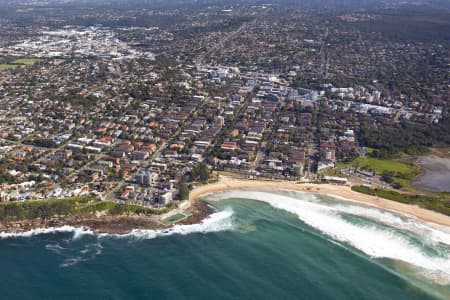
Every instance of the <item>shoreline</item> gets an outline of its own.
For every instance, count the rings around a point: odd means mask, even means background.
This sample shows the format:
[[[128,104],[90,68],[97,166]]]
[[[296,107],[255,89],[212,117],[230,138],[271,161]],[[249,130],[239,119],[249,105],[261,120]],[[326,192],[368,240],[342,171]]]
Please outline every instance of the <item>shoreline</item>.
[[[350,186],[346,185],[319,184],[294,182],[277,180],[261,180],[235,179],[221,175],[218,182],[197,187],[190,192],[189,196],[188,207],[182,207],[176,208],[163,215],[126,214],[114,216],[102,214],[54,216],[49,218],[42,218],[27,220],[12,221],[5,223],[0,223],[0,233],[13,234],[20,234],[36,230],[69,226],[77,228],[87,228],[97,234],[126,234],[135,229],[140,230],[168,230],[177,225],[190,225],[199,223],[216,211],[205,202],[196,200],[208,194],[236,190],[290,190],[329,196],[340,200],[369,205],[388,210],[438,225],[450,227],[450,217],[418,206],[398,202],[353,191]],[[170,215],[176,214],[181,210],[188,211],[191,215],[169,224],[165,224],[161,221]]]
[[[151,215],[133,214],[113,216],[109,215],[92,215],[82,216],[76,215],[56,216],[48,218],[40,218],[29,220],[12,221],[5,223],[0,223],[0,234],[22,234],[36,230],[55,228],[60,228],[66,226],[77,228],[83,228],[91,230],[96,234],[117,234],[121,235],[130,233],[133,229],[142,230],[168,230],[177,225],[189,225],[199,223],[213,213],[214,209],[209,206],[205,203],[200,201],[194,205],[191,205],[188,210],[192,214],[187,217],[167,225],[162,223],[160,215]]]
[[[198,199],[209,194],[219,192],[223,192],[231,190],[258,189],[268,189],[291,190],[323,195],[333,197],[342,200],[366,204],[414,217],[423,221],[450,227],[450,217],[418,206],[397,202],[390,200],[360,193],[353,191],[350,186],[346,185],[318,184],[270,180],[266,181],[260,180],[246,180],[248,179],[239,180],[221,176],[218,182],[204,186],[198,187],[191,191],[189,198],[191,205],[195,205]]]

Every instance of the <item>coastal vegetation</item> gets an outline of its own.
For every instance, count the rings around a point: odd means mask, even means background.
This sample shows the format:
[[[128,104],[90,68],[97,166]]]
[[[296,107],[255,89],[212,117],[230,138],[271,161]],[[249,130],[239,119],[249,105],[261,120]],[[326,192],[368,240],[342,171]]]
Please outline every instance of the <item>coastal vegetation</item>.
[[[205,163],[201,163],[199,164],[194,166],[194,167],[191,172],[191,175],[194,180],[198,180],[204,183],[206,183],[208,180],[210,176],[210,171]]]
[[[187,185],[183,182],[182,181],[179,185],[179,195],[181,200],[187,200],[189,197],[189,189]]]
[[[410,183],[414,178],[420,174],[420,168],[410,163],[405,162],[392,159],[385,159],[370,157],[359,157],[349,163],[339,163],[337,168],[342,168],[348,166],[360,168],[364,170],[371,171],[380,176],[386,182],[392,185],[397,188],[406,188],[410,189],[411,187]]]
[[[450,216],[450,195],[447,193],[436,193],[432,195],[406,194],[395,191],[382,189],[378,188],[372,188],[364,186],[353,186],[352,190],[357,192],[379,197],[402,203],[408,204],[415,205],[441,213]]]
[[[73,198],[49,200],[45,200],[18,202],[0,203],[0,222],[28,220],[39,218],[49,218],[55,216],[64,216],[73,215],[86,216],[101,212],[113,216],[125,214],[146,214],[150,215],[157,214],[162,214],[168,211],[170,208],[158,209],[152,209],[136,205],[124,204],[120,204],[110,201],[104,201],[91,197],[73,197]]]
[[[450,119],[443,119],[437,124],[430,124],[407,122],[403,122],[394,127],[386,127],[381,130],[378,128],[369,128],[365,126],[362,127],[361,138],[364,145],[375,149],[370,154],[371,157],[380,158],[389,158],[400,152],[404,152],[411,155],[423,154],[427,151],[427,147],[438,146],[446,146],[450,145]]]

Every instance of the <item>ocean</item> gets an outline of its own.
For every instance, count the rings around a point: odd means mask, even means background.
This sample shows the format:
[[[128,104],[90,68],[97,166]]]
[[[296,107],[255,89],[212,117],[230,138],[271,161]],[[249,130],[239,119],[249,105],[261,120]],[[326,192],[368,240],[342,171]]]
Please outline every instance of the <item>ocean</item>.
[[[450,229],[365,205],[306,193],[287,191],[231,191],[209,195],[203,199],[218,210],[200,224],[175,226],[172,230],[160,231],[137,230],[127,235],[97,235],[88,230],[68,227],[35,231],[19,235],[1,234],[0,245],[0,273],[1,299],[248,299],[438,299],[450,299]]]

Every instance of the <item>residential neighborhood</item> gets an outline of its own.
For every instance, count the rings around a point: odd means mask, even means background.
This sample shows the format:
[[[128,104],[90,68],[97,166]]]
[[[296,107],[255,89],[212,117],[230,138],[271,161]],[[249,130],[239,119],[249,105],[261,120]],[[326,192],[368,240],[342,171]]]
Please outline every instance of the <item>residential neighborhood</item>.
[[[186,197],[179,191],[186,186],[191,189],[200,181],[213,180],[220,173],[240,174],[248,178],[267,178],[310,182],[327,181],[337,172],[344,178],[352,178],[364,184],[388,185],[369,170],[349,168],[344,164],[373,153],[365,138],[366,132],[388,127],[397,127],[406,122],[437,125],[448,115],[448,91],[442,65],[448,58],[439,44],[412,40],[405,41],[363,33],[356,23],[379,20],[382,16],[367,14],[342,15],[322,23],[323,17],[312,11],[291,11],[275,6],[242,6],[231,9],[204,8],[201,16],[191,15],[188,8],[177,12],[159,11],[168,19],[183,15],[189,16],[185,23],[169,24],[141,20],[142,24],[120,25],[115,23],[115,12],[110,12],[95,24],[83,22],[89,15],[75,13],[73,21],[57,25],[51,17],[25,31],[9,23],[0,39],[0,52],[3,62],[0,73],[0,200],[18,201],[90,195],[122,203],[133,203],[156,208],[165,207]],[[410,82],[406,77],[395,86],[385,84],[393,73],[381,71],[393,65],[426,60],[432,51],[435,61],[427,65],[431,78]],[[208,179],[199,177],[199,166],[208,173]],[[380,65],[374,74],[373,59]],[[150,15],[156,12],[142,10],[141,14]],[[428,85],[427,94],[418,85]],[[417,71],[412,63],[409,74]],[[350,36],[348,45],[340,42]]]

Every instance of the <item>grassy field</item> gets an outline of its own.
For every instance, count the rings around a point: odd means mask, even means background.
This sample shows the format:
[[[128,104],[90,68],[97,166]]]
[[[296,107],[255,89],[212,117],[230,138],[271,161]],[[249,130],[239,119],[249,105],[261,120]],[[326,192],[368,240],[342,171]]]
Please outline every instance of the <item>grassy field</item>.
[[[18,65],[8,64],[0,64],[0,71],[8,70],[12,69],[16,69],[14,68],[18,67]]]
[[[359,157],[351,163],[351,165],[363,168],[368,168],[374,171],[378,174],[381,174],[386,171],[389,171],[397,173],[410,174],[417,174],[417,168],[411,165],[410,165],[392,160],[384,160],[375,158],[367,157]]]
[[[416,166],[412,163],[395,160],[386,160],[369,157],[360,157],[349,163],[337,163],[337,169],[351,166],[360,168],[367,169],[374,171],[378,175],[383,175],[383,173],[387,172],[391,173],[392,181],[406,190],[419,193],[421,192],[411,184],[412,180],[418,176],[421,172],[420,168]]]
[[[28,65],[32,65],[38,62],[44,61],[42,59],[30,58],[27,58],[23,59],[18,59],[10,63],[13,64]]]
[[[349,163],[338,163],[337,167],[340,168],[351,166],[365,169],[369,169],[375,172],[376,174],[381,175],[385,172],[394,172],[395,176],[400,178],[409,180],[420,174],[420,169],[414,165],[393,160],[386,160],[369,157],[360,157]]]
[[[31,58],[24,58],[22,59],[18,59],[8,63],[0,64],[0,71],[4,71],[14,69],[22,65],[29,66],[29,65],[33,65],[36,63],[43,61],[43,59]]]

